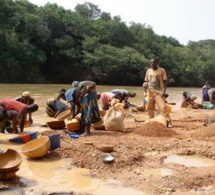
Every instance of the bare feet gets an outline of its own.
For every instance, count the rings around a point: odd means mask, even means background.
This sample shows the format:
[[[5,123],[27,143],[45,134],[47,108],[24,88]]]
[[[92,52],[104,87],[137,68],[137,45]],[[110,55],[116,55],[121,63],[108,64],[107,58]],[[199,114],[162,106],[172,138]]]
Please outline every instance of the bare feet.
[[[171,121],[167,121],[167,127],[172,128],[173,126]]]

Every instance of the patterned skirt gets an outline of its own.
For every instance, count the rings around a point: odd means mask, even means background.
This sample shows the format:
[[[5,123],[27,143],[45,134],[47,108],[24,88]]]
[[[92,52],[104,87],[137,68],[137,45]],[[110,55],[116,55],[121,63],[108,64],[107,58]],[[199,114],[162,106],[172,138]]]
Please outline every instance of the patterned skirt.
[[[97,100],[97,93],[95,89],[92,89],[90,93],[84,96],[81,101],[82,110],[81,121],[82,119],[82,124],[86,126],[99,121],[101,120],[100,115],[100,113]]]

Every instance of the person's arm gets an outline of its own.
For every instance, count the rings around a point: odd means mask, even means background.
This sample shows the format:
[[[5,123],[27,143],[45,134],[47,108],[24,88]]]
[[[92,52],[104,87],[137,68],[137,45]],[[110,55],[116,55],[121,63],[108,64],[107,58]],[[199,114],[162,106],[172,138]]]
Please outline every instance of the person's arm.
[[[32,114],[33,113],[28,113],[28,117],[29,115],[28,120],[30,123],[33,123]]]
[[[27,115],[28,111],[27,107],[26,107],[24,108],[23,108],[21,112],[18,114],[18,118],[20,121],[20,131],[23,132],[24,128],[25,116]]]
[[[70,120],[74,118],[75,118],[75,117],[80,111],[81,107],[80,103],[78,103],[70,102],[71,108],[70,106],[71,113],[71,117],[68,119]],[[77,109],[75,109],[76,107],[77,105]]]
[[[167,80],[162,81],[164,82],[164,87],[163,94],[161,94],[165,97],[166,90],[167,86]]]
[[[17,130],[18,122],[18,118],[19,116],[17,111],[13,110],[8,112],[11,114],[10,115],[9,120],[11,120],[12,124],[12,128],[14,132],[15,131],[17,134],[18,132],[18,128]]]
[[[26,116],[21,113],[19,113],[18,118],[19,120],[20,118],[20,131],[23,132],[24,130],[24,124],[25,120],[24,122],[25,117]]]

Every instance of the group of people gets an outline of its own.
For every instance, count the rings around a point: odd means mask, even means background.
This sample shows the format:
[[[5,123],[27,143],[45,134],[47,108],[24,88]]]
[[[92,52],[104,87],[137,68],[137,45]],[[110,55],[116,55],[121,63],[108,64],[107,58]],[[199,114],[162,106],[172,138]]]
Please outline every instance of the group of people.
[[[23,132],[25,123],[25,121],[29,121],[28,122],[33,124],[32,113],[38,110],[38,105],[34,103],[34,99],[31,97],[29,92],[25,91],[22,95],[13,99],[7,98],[0,100],[0,132],[3,133],[7,132],[10,133],[18,133],[18,124],[21,132]]]
[[[61,90],[56,98],[51,98],[47,99],[45,103],[47,115],[51,117],[57,117],[59,113],[69,109],[71,112],[71,117],[68,119],[73,119],[79,113],[81,113],[81,121],[83,133],[82,136],[90,135],[90,128],[91,124],[97,122],[101,120],[99,108],[98,103],[98,99],[101,99],[101,110],[108,110],[110,107],[110,103],[114,98],[120,103],[124,103],[126,109],[129,107],[129,103],[128,99],[136,96],[136,94],[124,89],[114,89],[110,91],[101,93],[97,93],[96,88],[96,83],[92,81],[73,81],[71,89],[67,90],[63,89]],[[18,132],[18,124],[20,127],[20,131],[23,132],[24,126],[25,121],[27,120],[31,123],[33,122],[32,117],[32,113],[38,110],[38,105],[34,103],[34,99],[31,97],[29,92],[24,92],[22,95],[14,99],[10,99],[6,98],[0,101],[0,128],[1,132],[7,131],[10,132]],[[155,104],[160,112],[166,119],[168,123],[168,126],[172,126],[171,118],[166,108],[165,95],[167,79],[167,75],[165,69],[159,67],[156,59],[150,60],[151,68],[147,70],[145,77],[144,87],[147,98],[147,109],[149,118],[154,118]],[[63,103],[61,99],[66,101],[68,104]]]
[[[202,99],[201,103],[197,103],[194,101],[198,98],[195,95],[190,92],[184,91],[183,94],[183,100],[181,106],[182,108],[186,108],[189,107],[194,109],[203,108],[204,108],[203,103],[205,102],[209,102],[214,105],[215,101],[215,89],[211,89],[209,83],[206,81],[202,88]]]
[[[137,93],[132,93],[124,89],[115,89],[108,92],[98,93],[96,89],[96,83],[92,81],[74,81],[72,84],[72,88],[68,90],[63,89],[59,92],[58,96],[54,99],[46,99],[46,112],[48,116],[53,117],[57,117],[58,114],[68,109],[71,111],[71,117],[69,117],[69,120],[75,118],[77,114],[81,113],[81,121],[83,134],[80,136],[85,136],[90,135],[90,128],[91,124],[97,122],[101,120],[100,116],[100,112],[98,104],[98,100],[101,99],[101,110],[108,110],[110,107],[110,103],[115,97],[120,103],[124,103],[125,107],[129,105],[128,98],[131,97],[135,97]],[[69,105],[64,104],[61,99],[66,101]]]
[[[59,113],[60,113],[66,110],[71,110],[71,117],[68,119],[73,119],[79,113],[81,113],[81,121],[83,133],[82,135],[85,136],[90,135],[90,125],[101,120],[99,108],[98,104],[98,100],[101,99],[101,110],[108,110],[110,107],[110,102],[114,99],[121,103],[124,103],[126,109],[129,107],[129,103],[128,99],[136,96],[136,94],[124,89],[114,89],[108,92],[98,93],[96,89],[96,83],[92,81],[73,81],[71,89],[68,90],[62,89],[56,98],[48,98],[45,103],[47,115],[51,117],[57,117]],[[172,121],[166,105],[166,100],[167,94],[165,94],[167,85],[167,75],[165,69],[158,66],[158,61],[155,59],[151,59],[150,62],[151,67],[146,71],[143,87],[144,93],[144,98],[147,97],[147,110],[149,118],[155,118],[155,106],[156,106],[160,114],[165,117],[168,127],[172,127]],[[24,92],[21,96],[14,99],[2,99],[0,102],[0,130],[9,129],[18,133],[17,126],[19,123],[21,132],[23,132],[24,126],[24,122],[27,120],[32,123],[33,122],[31,114],[38,109],[38,105],[34,103],[34,99],[30,97],[30,92]],[[202,101],[209,101],[214,104],[215,98],[215,90],[210,89],[210,85],[206,82],[202,90]],[[181,107],[183,107],[192,104],[197,97],[188,92],[183,92],[184,101]],[[66,101],[68,104],[63,103],[61,99]],[[27,113],[29,117],[27,118]],[[10,123],[11,120],[12,126]]]

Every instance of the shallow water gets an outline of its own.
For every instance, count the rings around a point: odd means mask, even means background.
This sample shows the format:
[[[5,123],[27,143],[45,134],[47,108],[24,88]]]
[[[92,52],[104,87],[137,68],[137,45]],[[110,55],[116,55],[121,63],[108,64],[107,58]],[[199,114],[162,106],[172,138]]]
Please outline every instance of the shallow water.
[[[110,195],[108,194],[117,195],[124,195],[128,194],[137,195],[142,195],[146,194],[146,193],[127,187],[128,188],[123,187],[119,181],[113,180],[105,180],[93,179],[89,177],[90,170],[76,167],[72,166],[72,159],[35,159],[29,159],[21,153],[22,144],[18,144],[6,143],[4,144],[0,142],[0,148],[9,148],[13,149],[17,151],[21,154],[22,160],[19,171],[16,172],[16,175],[20,177],[20,181],[27,186],[24,189],[27,195],[40,195],[44,193],[63,192],[69,192],[74,191],[77,193],[91,193],[95,195]]]
[[[174,163],[183,165],[187,167],[202,167],[215,166],[215,160],[214,160],[204,157],[192,155],[187,156],[185,155],[180,155],[182,156],[176,155],[171,155],[164,159],[164,163]]]
[[[39,109],[35,114],[35,115],[46,116],[45,111],[45,101],[48,97],[49,98],[57,97],[59,91],[63,88],[67,90],[71,88],[71,85],[53,84],[0,84],[1,93],[0,94],[0,99],[7,98],[14,98],[21,95],[24,91],[29,91],[37,104],[39,105]],[[196,102],[201,104],[201,88],[172,88],[168,87],[166,93],[170,95],[167,99],[168,102],[172,103],[176,103],[176,106],[180,107],[183,92],[185,91],[189,91],[198,97],[197,98]],[[97,85],[97,92],[101,92],[100,93],[120,88],[126,89],[131,92],[135,92],[137,95],[133,98],[129,98],[130,103],[138,105],[142,105],[143,99],[143,91],[141,86],[115,86]],[[98,102],[99,102],[100,105],[100,99]]]

